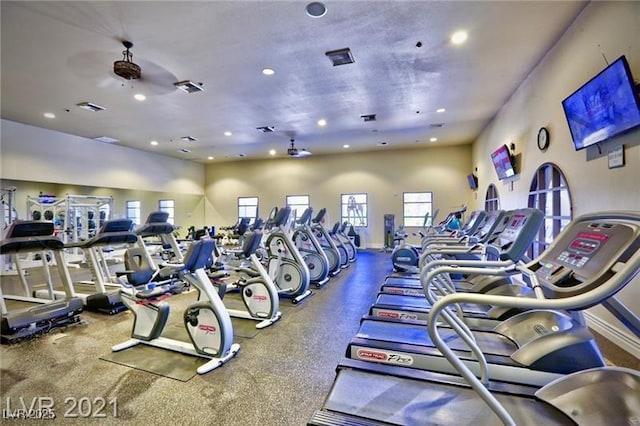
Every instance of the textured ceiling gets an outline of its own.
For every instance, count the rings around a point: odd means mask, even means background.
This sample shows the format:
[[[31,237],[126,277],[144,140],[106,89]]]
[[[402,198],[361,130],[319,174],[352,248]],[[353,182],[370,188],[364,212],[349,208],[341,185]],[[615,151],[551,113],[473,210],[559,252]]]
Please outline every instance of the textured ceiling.
[[[493,1],[326,1],[327,14],[316,19],[305,15],[305,1],[113,2],[0,2],[1,11],[1,118],[89,138],[106,136],[118,139],[117,144],[201,162],[235,159],[239,153],[251,158],[266,157],[273,148],[283,156],[293,136],[298,147],[308,148],[315,154],[343,152],[345,143],[354,151],[471,143],[586,4],[582,1]],[[133,61],[142,67],[142,79],[129,83],[113,74],[113,62],[122,59],[122,40],[133,41]],[[334,68],[324,52],[349,47],[356,62]],[[189,80],[202,83],[205,91],[189,95],[175,88],[174,81]],[[453,31],[465,29],[470,37],[464,45],[454,46],[449,40]],[[91,102],[107,108],[100,112],[89,112],[75,106],[82,102]],[[263,134],[255,128],[273,125],[275,132]],[[363,122],[362,114],[376,114],[377,121]],[[260,71],[269,66],[277,73],[265,77]],[[179,139],[190,134],[199,141],[186,143]],[[146,94],[145,102],[133,100],[136,93]],[[53,112],[57,118],[45,119],[44,112]],[[328,120],[324,128],[317,125],[318,119]],[[177,152],[181,148],[191,149],[190,153]]]

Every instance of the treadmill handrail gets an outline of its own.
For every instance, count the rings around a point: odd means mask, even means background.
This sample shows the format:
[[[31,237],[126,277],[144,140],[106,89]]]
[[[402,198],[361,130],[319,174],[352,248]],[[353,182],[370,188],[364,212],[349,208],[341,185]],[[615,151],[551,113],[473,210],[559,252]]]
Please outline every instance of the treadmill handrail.
[[[455,354],[441,337],[438,331],[438,317],[442,316],[460,335],[475,353],[480,349],[476,343],[464,338],[465,333],[461,333],[456,321],[451,319],[451,313],[445,309],[450,305],[464,303],[489,304],[494,306],[513,307],[524,309],[575,310],[585,309],[603,301],[610,297],[623,286],[634,278],[640,270],[640,250],[637,250],[625,264],[621,264],[616,273],[607,281],[608,285],[602,285],[589,290],[585,293],[562,298],[550,299],[490,295],[470,293],[458,293],[446,295],[434,303],[429,314],[427,324],[429,335],[436,346],[452,365],[465,379],[505,424],[515,424],[510,415],[486,387],[473,373]],[[432,271],[433,275],[450,272],[477,273],[484,271],[479,268],[466,268],[440,267]],[[524,266],[518,266],[520,270],[528,275],[537,296],[542,296],[540,285],[535,274]],[[604,218],[608,219],[612,216],[592,216],[596,219]],[[631,219],[636,221],[640,219],[638,215],[634,215]],[[480,357],[484,357],[480,350]],[[480,368],[482,373],[482,363]]]

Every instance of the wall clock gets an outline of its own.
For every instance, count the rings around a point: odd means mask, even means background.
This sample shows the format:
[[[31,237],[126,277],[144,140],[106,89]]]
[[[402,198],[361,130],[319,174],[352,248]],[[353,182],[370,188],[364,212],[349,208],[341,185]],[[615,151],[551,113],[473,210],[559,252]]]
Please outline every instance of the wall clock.
[[[537,142],[538,148],[542,151],[546,150],[548,148],[550,140],[548,129],[545,127],[541,127],[539,130],[537,137]]]

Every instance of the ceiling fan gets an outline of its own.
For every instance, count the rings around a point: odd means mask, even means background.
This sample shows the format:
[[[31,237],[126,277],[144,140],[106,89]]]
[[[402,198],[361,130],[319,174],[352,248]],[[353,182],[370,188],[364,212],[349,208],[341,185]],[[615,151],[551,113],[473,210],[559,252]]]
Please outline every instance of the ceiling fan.
[[[176,84],[177,78],[173,73],[151,61],[137,58],[134,63],[132,50],[134,44],[127,40],[120,41],[124,49],[121,59],[115,61],[110,53],[98,51],[81,52],[70,59],[72,69],[78,77],[90,80],[98,80],[98,87],[106,88],[118,86],[139,88],[147,94],[161,95],[173,92],[179,88]],[[105,71],[104,67],[107,63],[112,64],[108,75],[105,79]]]
[[[290,157],[300,158],[307,157],[313,154],[306,148],[301,148],[299,149],[295,147],[295,141],[293,138],[289,140],[291,145],[287,150],[287,155],[292,156]]]

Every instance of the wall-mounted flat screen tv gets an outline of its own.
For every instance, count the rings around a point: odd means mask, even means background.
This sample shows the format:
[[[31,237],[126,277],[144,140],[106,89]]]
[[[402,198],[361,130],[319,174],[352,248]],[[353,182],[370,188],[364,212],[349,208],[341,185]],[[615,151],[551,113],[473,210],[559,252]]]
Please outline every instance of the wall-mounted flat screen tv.
[[[501,146],[491,154],[491,159],[499,180],[505,179],[511,177],[515,175],[515,171],[513,159],[506,144]]]
[[[469,186],[471,190],[476,190],[478,187],[478,181],[476,176],[472,173],[472,174],[467,175],[467,179]]]
[[[626,57],[622,56],[586,83],[563,101],[562,104],[569,127],[575,149],[579,150],[603,141],[630,130],[640,125],[640,102]]]

